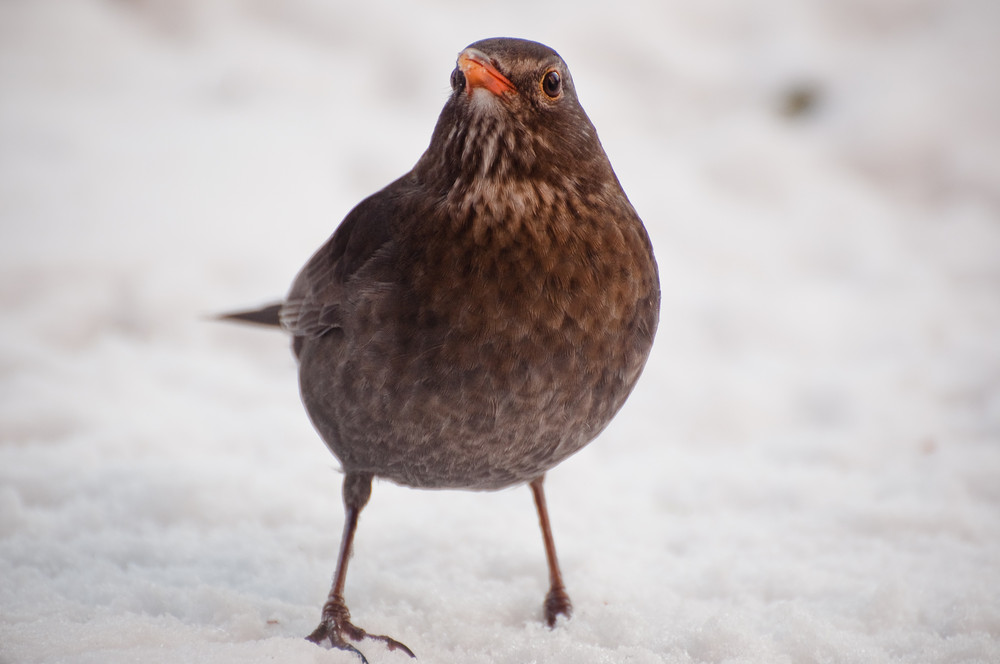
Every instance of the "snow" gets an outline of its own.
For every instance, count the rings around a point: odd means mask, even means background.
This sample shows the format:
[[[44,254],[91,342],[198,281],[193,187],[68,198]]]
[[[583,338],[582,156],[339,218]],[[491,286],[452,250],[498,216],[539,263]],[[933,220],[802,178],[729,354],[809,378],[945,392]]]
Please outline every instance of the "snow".
[[[337,465],[310,427],[297,397],[294,363],[280,334],[211,322],[211,314],[281,296],[299,267],[355,202],[409,169],[427,144],[457,51],[483,36],[510,35],[538,39],[561,51],[622,182],[650,230],[662,272],[662,321],[651,361],[631,401],[599,440],[549,474],[547,487],[557,546],[577,613],[551,631],[540,622],[547,570],[529,492],[414,492],[381,481],[362,517],[346,594],[358,625],[399,638],[427,662],[1000,662],[1000,168],[999,5],[989,0],[620,2],[614,3],[330,3],[319,0],[14,0],[0,4],[0,662],[356,662],[350,654],[308,644],[332,573],[342,522]],[[371,663],[410,661],[371,642],[362,645]],[[806,91],[803,113],[785,112],[795,91]]]

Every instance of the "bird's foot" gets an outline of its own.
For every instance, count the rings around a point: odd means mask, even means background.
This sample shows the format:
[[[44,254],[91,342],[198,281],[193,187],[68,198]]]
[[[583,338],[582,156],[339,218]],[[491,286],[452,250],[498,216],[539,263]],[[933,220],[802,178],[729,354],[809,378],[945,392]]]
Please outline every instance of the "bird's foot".
[[[546,623],[551,629],[555,626],[558,615],[563,615],[568,619],[572,613],[572,605],[568,595],[564,587],[560,585],[551,588],[547,594],[544,605]]]
[[[335,648],[350,651],[359,657],[364,664],[368,664],[368,660],[358,649],[346,640],[359,641],[366,639],[381,641],[391,650],[400,649],[411,657],[415,657],[414,653],[404,644],[388,636],[370,634],[350,622],[350,614],[342,597],[336,597],[328,600],[323,609],[321,622],[306,639],[321,646],[327,641]]]

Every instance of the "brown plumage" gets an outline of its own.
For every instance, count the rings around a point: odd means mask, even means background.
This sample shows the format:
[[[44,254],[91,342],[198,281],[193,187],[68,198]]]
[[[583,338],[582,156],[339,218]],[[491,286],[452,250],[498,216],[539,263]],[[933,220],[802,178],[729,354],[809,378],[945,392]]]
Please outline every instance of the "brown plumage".
[[[369,635],[351,624],[343,594],[347,562],[359,512],[367,502],[373,476],[411,487],[492,490],[523,483],[531,484],[542,525],[552,584],[544,608],[548,624],[571,610],[555,557],[542,488],[544,473],[595,438],[623,404],[643,369],[657,327],[659,299],[657,270],[646,231],[619,184],[592,125],[580,105],[566,63],[549,47],[522,39],[490,39],[474,43],[461,53],[451,79],[453,90],[439,118],[428,149],[410,172],[360,203],[301,271],[282,305],[229,316],[258,323],[278,323],[293,335],[303,401],[316,429],[343,465],[346,521],[336,577],[319,626],[309,639],[356,651],[346,639],[374,638],[413,653],[392,638]]]

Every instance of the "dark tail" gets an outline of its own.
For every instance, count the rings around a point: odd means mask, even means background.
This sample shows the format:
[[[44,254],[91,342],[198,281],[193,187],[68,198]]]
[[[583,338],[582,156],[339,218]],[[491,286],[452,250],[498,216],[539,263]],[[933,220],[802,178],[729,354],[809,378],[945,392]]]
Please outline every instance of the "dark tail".
[[[268,326],[280,327],[280,321],[279,314],[283,303],[275,303],[256,310],[243,311],[224,314],[217,317],[221,320],[230,320]]]

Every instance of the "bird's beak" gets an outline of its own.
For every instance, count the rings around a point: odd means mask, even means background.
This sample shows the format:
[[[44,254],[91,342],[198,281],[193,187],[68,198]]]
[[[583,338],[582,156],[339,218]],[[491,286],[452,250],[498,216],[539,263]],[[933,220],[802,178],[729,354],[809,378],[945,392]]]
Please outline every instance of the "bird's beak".
[[[488,57],[476,49],[467,48],[458,56],[458,66],[466,78],[467,86],[467,93],[471,95],[475,88],[483,88],[498,96],[506,92],[516,95],[516,90],[512,83],[497,70],[490,62]]]

